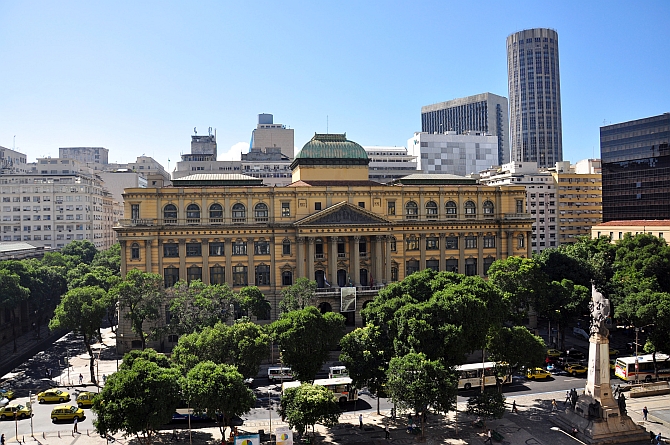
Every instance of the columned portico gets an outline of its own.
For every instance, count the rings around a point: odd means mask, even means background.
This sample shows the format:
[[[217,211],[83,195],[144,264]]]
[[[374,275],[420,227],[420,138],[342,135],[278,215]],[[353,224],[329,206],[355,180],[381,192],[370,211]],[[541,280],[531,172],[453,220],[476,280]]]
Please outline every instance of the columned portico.
[[[384,241],[385,237],[381,235],[377,235],[375,238],[375,249],[374,266],[375,274],[373,278],[380,283],[384,282],[383,281],[383,267],[382,244]]]
[[[353,237],[354,242],[353,243],[354,248],[352,253],[353,259],[353,271],[352,271],[354,286],[361,286],[360,279],[360,243],[361,237],[357,235]]]
[[[307,278],[311,280],[315,280],[315,270],[314,266],[315,254],[315,239],[312,237],[307,237]]]
[[[329,281],[332,287],[337,287],[338,283],[337,280],[337,247],[339,239],[337,236],[331,236],[328,255]]]

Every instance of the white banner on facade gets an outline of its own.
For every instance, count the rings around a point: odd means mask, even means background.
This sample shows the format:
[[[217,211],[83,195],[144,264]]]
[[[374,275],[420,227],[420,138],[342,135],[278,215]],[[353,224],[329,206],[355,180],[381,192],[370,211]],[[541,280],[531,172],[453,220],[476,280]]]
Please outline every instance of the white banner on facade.
[[[259,434],[251,434],[247,435],[243,435],[237,436],[236,435],[234,445],[260,445],[260,438]]]
[[[280,427],[275,430],[276,444],[279,445],[293,445],[293,434],[292,430],[287,427]]]
[[[341,287],[341,308],[340,312],[355,312],[356,308],[356,287]]]

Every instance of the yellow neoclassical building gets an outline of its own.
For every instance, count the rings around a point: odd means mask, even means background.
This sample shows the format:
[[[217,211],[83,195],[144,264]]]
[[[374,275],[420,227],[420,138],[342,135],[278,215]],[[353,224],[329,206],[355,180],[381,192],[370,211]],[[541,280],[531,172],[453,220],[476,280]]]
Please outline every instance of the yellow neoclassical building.
[[[384,286],[425,268],[485,276],[492,261],[511,256],[530,256],[531,217],[525,211],[525,187],[479,185],[475,179],[446,175],[414,174],[386,185],[368,181],[368,158],[364,149],[341,134],[317,134],[300,150],[292,165],[293,183],[283,188],[262,185],[262,180],[242,175],[194,175],[175,180],[170,187],[125,189],[124,197],[126,218],[116,229],[122,250],[122,273],[135,268],[163,275],[166,288],[181,280],[201,280],[206,283],[227,283],[234,289],[254,284],[263,291],[272,307],[271,320],[276,319],[282,289],[293,284],[298,277],[316,279],[318,286],[318,305],[322,311],[342,311],[350,326],[361,326],[360,309]],[[121,326],[121,349],[137,346],[128,327]],[[345,309],[341,305],[341,288],[356,289],[355,300],[348,297]],[[172,335],[153,347],[169,350],[177,339]]]

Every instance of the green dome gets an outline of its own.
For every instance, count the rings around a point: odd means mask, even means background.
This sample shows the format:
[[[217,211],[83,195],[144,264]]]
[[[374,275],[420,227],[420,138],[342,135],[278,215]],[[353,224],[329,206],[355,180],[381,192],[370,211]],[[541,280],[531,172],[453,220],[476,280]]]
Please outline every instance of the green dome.
[[[315,133],[314,137],[304,145],[300,152],[295,157],[296,160],[300,159],[304,160],[311,159],[333,159],[366,160],[366,166],[369,161],[368,155],[361,145],[355,142],[346,139],[346,134],[321,134]]]

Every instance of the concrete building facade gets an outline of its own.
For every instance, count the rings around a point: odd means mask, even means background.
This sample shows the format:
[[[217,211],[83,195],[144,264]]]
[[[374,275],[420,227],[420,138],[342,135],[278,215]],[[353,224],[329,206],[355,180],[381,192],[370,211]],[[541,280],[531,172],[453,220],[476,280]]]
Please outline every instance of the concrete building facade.
[[[59,157],[65,159],[73,159],[86,164],[99,164],[103,165],[108,164],[108,155],[109,151],[107,148],[99,147],[67,147],[65,148],[59,148]]]
[[[510,162],[508,102],[507,98],[490,93],[485,93],[476,95],[460,98],[421,107],[422,132],[431,133],[443,133],[447,131],[455,131],[457,135],[470,131],[481,132],[498,137],[497,160],[491,165],[501,165]]]
[[[623,239],[626,234],[633,236],[640,234],[649,234],[666,240],[670,240],[670,220],[621,220],[617,221],[609,221],[596,225],[591,228],[591,238],[596,239],[607,235],[613,243]]]
[[[252,132],[250,147],[251,150],[256,149],[260,149],[264,151],[270,148],[279,148],[282,154],[291,160],[294,158],[295,143],[294,136],[294,130],[289,128],[282,124],[275,124],[273,120],[274,119],[272,114],[263,113],[258,115],[258,123],[256,128]]]
[[[508,82],[509,90],[511,147],[511,160],[519,162],[536,162],[540,168],[548,168],[563,160],[562,147],[562,129],[558,37],[556,30],[543,28],[536,28],[516,32],[507,37]]]
[[[449,174],[464,176],[487,169],[498,163],[498,137],[479,132],[468,132],[464,134],[458,134],[454,131],[447,131],[439,134],[432,133],[416,132],[412,138],[408,140],[408,151],[418,156],[418,169],[424,173]]]
[[[363,146],[370,160],[369,167],[369,180],[381,183],[387,183],[392,181],[417,172],[418,165],[416,156],[408,154],[407,148],[401,147]]]

